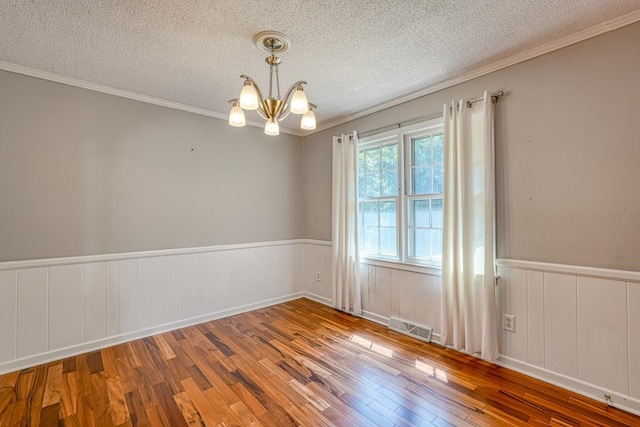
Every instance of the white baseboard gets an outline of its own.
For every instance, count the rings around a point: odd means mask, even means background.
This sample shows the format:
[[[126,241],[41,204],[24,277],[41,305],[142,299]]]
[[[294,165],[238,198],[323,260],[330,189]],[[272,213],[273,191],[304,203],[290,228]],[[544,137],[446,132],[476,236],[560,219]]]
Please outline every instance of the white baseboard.
[[[111,337],[56,350],[2,363],[0,363],[0,375],[43,364],[73,356],[101,349],[123,343],[170,331],[227,317],[301,298],[305,295],[302,291],[292,294],[215,312],[161,325],[143,330]]]
[[[308,292],[304,292],[304,297],[314,301],[328,306],[333,307],[333,303],[331,299]]]
[[[514,359],[505,356],[501,356],[498,360],[493,362],[499,365],[518,372],[577,393],[596,400],[605,403],[605,395],[610,396],[609,405],[635,414],[640,416],[640,400],[588,383],[536,366]]]
[[[389,318],[384,316],[379,315],[375,313],[369,311],[363,310],[362,313],[362,317],[366,319],[384,326],[387,326],[389,322]]]

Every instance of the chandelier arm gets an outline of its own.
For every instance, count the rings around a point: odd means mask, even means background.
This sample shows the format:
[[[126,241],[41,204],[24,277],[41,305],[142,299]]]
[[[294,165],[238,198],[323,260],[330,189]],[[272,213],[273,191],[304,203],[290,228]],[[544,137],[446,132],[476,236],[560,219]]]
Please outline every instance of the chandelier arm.
[[[268,118],[263,109],[261,105],[256,111],[264,120],[268,120]]]
[[[284,104],[284,106],[281,110],[279,115],[278,116],[278,121],[284,120],[289,114],[290,112],[289,106],[288,104]]]
[[[283,103],[288,104],[289,102],[289,98],[295,89],[299,86],[301,86],[307,84],[307,82],[305,81],[298,81],[293,84],[290,87],[287,91],[285,95],[282,99]]]

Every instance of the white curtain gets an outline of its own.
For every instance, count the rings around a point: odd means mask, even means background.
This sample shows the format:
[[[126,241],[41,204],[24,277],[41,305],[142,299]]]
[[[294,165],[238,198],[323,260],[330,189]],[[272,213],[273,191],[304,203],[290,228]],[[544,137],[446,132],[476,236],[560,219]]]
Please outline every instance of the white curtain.
[[[483,100],[469,105],[465,99],[444,107],[444,230],[442,276],[442,344],[476,355],[488,360],[494,360],[499,357],[497,316],[495,298],[495,233],[494,111],[491,95],[485,91]]]
[[[333,137],[332,189],[332,271],[334,291],[334,302],[336,308],[356,314],[361,314],[361,290],[359,276],[359,257],[357,219],[357,173],[358,145],[357,135],[355,131],[353,134]]]

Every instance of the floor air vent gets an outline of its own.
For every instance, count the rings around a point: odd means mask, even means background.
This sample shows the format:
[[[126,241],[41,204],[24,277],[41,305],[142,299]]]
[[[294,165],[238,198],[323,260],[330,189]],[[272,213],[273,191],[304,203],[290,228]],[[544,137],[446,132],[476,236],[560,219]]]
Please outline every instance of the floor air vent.
[[[397,332],[402,333],[430,343],[433,329],[428,327],[419,326],[391,316],[388,327],[393,330]]]

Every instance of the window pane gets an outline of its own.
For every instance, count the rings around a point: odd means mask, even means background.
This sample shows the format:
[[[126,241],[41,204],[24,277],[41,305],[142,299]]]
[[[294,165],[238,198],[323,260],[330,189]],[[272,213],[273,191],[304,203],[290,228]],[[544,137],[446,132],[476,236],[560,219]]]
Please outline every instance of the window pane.
[[[428,194],[432,192],[431,179],[431,167],[417,167],[412,169],[413,194]]]
[[[441,164],[434,164],[433,167],[433,192],[436,193],[442,193],[443,191],[443,165]]]
[[[397,187],[398,189],[398,174],[397,170],[391,171],[383,172],[382,187],[381,196],[394,196],[398,193]]]
[[[411,222],[410,226],[421,227],[429,227],[430,225],[429,200],[412,200],[412,209]]]
[[[380,226],[394,226],[395,228],[397,218],[396,213],[396,202],[380,202]]]
[[[358,176],[358,199],[362,199],[366,197],[366,185],[365,176],[361,174],[361,175]]]
[[[365,150],[365,170],[367,173],[372,172],[379,172],[380,166],[380,147],[371,149]]]
[[[439,199],[433,198],[435,199],[431,199],[431,216],[432,222],[431,226],[438,228],[443,228],[443,199]]]
[[[380,197],[380,178],[379,171],[374,173],[369,173],[365,175],[365,183],[366,189],[365,198]]]
[[[413,229],[414,241],[414,251],[413,257],[429,258],[429,244],[430,246],[429,238],[429,234],[430,230],[426,229]]]
[[[395,227],[386,227],[384,228],[380,228],[380,252],[386,255],[396,255],[397,251],[397,246],[396,231]]]
[[[443,134],[437,134],[432,136],[433,163],[443,162]]]
[[[393,144],[388,146],[382,147],[381,153],[382,157],[382,168],[390,170],[397,170],[398,165],[397,150],[397,144]]]
[[[364,227],[363,240],[364,240],[363,245],[365,252],[369,252],[378,253],[378,227]]]
[[[430,137],[423,137],[423,138],[411,140],[413,141],[412,147],[413,151],[412,156],[414,166],[418,165],[422,165],[430,163],[431,159],[430,149],[431,151]]]
[[[378,227],[378,202],[365,202],[363,209],[363,226],[373,226]]]
[[[364,174],[365,168],[365,152],[366,151],[362,150],[360,152],[359,150],[358,161],[358,170],[359,174]]]
[[[431,231],[431,255],[432,259],[442,260],[443,236],[443,230],[433,229]]]

